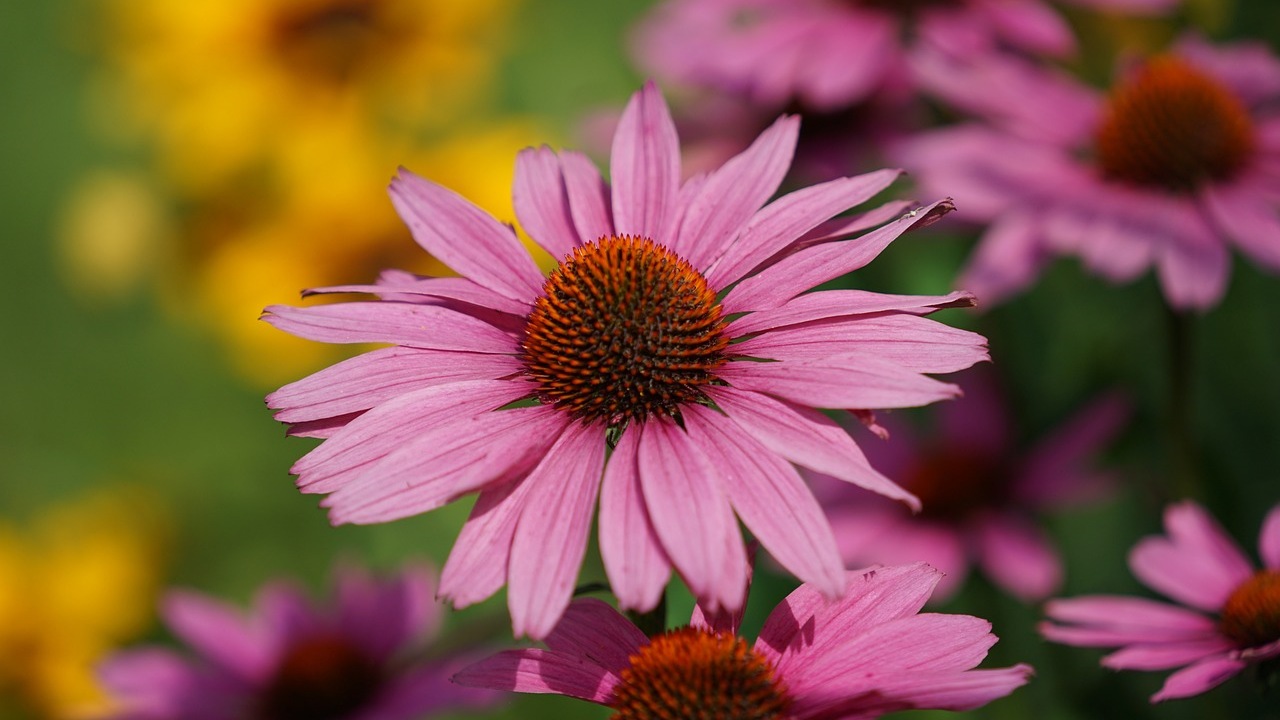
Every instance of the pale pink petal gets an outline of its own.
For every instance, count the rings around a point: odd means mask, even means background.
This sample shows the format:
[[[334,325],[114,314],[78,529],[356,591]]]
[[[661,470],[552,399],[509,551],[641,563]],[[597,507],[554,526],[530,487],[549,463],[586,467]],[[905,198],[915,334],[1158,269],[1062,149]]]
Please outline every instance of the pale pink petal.
[[[943,672],[897,672],[869,677],[839,676],[811,689],[804,697],[797,699],[791,711],[802,720],[825,720],[836,716],[844,720],[871,720],[886,714],[914,708],[930,710],[969,711],[1005,696],[1028,682],[1035,672],[1029,665],[1021,664],[1008,668]]]
[[[860,527],[854,524],[871,513],[846,512],[833,512],[831,523],[846,564],[851,565],[883,564],[888,565],[908,565],[925,561],[941,573],[931,597],[931,603],[944,603],[963,587],[970,570],[969,551],[965,537],[953,526],[907,516],[901,507],[891,507],[883,514],[892,518],[887,522],[877,522],[870,517],[869,527]],[[877,527],[880,533],[873,535]]]
[[[481,492],[466,522],[460,531],[442,571],[438,593],[440,597],[451,601],[455,608],[462,608],[488,598],[506,583],[511,552],[511,543],[527,492],[526,483],[519,479]]]
[[[1033,447],[1022,464],[1013,491],[1019,500],[1030,506],[1044,508],[1058,508],[1096,498],[1109,488],[1109,476],[1093,471],[1089,465],[1091,459],[1116,437],[1132,416],[1132,403],[1119,392],[1105,394],[1092,401]]]
[[[1259,551],[1264,567],[1271,570],[1280,570],[1280,505],[1270,511],[1263,522],[1259,537]]]
[[[875,12],[851,12],[812,18],[818,28],[801,41],[799,49],[804,53],[805,63],[793,76],[798,83],[797,93],[807,106],[820,111],[837,111],[867,99],[886,79],[900,62],[898,55],[900,24],[891,14]]]
[[[1226,656],[1219,656],[1198,662],[1174,673],[1169,676],[1160,691],[1152,696],[1151,701],[1155,703],[1171,699],[1184,698],[1200,694],[1224,682],[1237,674],[1246,667],[1246,663]]]
[[[275,580],[259,588],[254,597],[253,606],[253,618],[256,628],[264,637],[264,643],[275,661],[303,638],[312,637],[319,633],[332,631],[332,620],[309,600],[307,593],[295,582],[288,580]]]
[[[349,479],[320,504],[330,510],[330,519],[335,524],[349,523],[364,524],[383,522],[428,512],[493,483],[505,481],[529,471],[547,454],[569,423],[567,415],[548,406],[532,406],[459,417],[428,432],[420,433],[401,442],[396,448]]]
[[[1280,236],[1280,209],[1262,193],[1242,187],[1228,187],[1210,186],[1205,188],[1203,198],[1214,222],[1221,228],[1250,259],[1273,272],[1280,271],[1280,243],[1274,239]]]
[[[707,393],[729,417],[765,447],[794,463],[859,486],[890,498],[904,502],[914,509],[919,510],[919,502],[914,496],[871,468],[863,454],[846,431],[820,412],[753,392],[747,392],[731,387],[708,386]]]
[[[645,422],[642,428],[637,453],[641,489],[655,531],[667,555],[698,600],[721,596],[717,582],[726,561],[724,535],[729,532],[738,533],[737,527],[731,527],[729,505],[719,482],[719,473],[699,446],[690,440],[684,430],[665,418]]]
[[[612,204],[615,233],[649,238],[660,244],[670,241],[677,208],[677,195],[680,177],[680,160],[677,134],[669,110],[656,85],[648,81],[640,91],[633,95],[620,118],[611,150]]]
[[[649,638],[629,620],[605,602],[592,598],[581,598],[572,602],[555,628],[543,641],[550,650],[585,659],[618,675],[630,665],[630,657],[649,643]]]
[[[1240,41],[1229,43],[1212,43],[1198,35],[1188,34],[1177,43],[1176,52],[1225,84],[1248,106],[1261,105],[1265,106],[1280,93],[1280,62],[1266,43],[1254,41]]]
[[[930,319],[906,313],[859,317],[837,318],[771,330],[733,345],[734,354],[776,360],[821,363],[828,357],[846,354],[854,347],[859,355],[865,354],[912,371],[922,373],[953,373],[989,359],[985,338],[976,333],[951,327]],[[872,405],[854,405],[853,407],[880,407]]]
[[[998,33],[1010,43],[1027,50],[1057,57],[1063,57],[1076,51],[1075,39],[1070,27],[1061,16],[1048,6],[1037,2],[1009,2],[1005,0],[984,0],[976,4],[986,14]]]
[[[378,295],[381,299],[404,302],[421,302],[429,304],[439,300],[452,300],[522,318],[529,313],[531,306],[529,300],[509,298],[471,280],[460,277],[421,277],[401,271],[386,270],[382,272],[377,283],[369,285],[343,285],[307,289],[302,292],[303,298],[315,295],[353,293]]]
[[[970,291],[976,296],[979,307],[990,308],[1031,286],[1050,259],[1050,254],[1042,244],[1040,222],[1032,213],[1013,211],[1002,215],[984,232],[978,246],[962,271],[955,285]]]
[[[249,681],[261,680],[270,669],[269,647],[264,643],[264,639],[249,626],[241,612],[220,601],[194,592],[175,590],[166,594],[162,601],[161,612],[169,629],[189,646],[205,657],[243,679]]]
[[[493,380],[516,373],[521,367],[519,359],[508,355],[428,350],[398,346],[375,350],[343,361],[281,388],[266,397],[267,406],[276,410],[275,419],[281,422],[293,423],[324,419],[366,410],[401,395],[438,384],[470,380]]]
[[[706,448],[709,457],[724,473],[724,488],[733,507],[746,526],[780,565],[830,598],[837,598],[845,586],[844,569],[823,510],[792,466],[782,458],[755,441],[731,420],[705,407],[692,405],[683,412],[686,427],[693,441]]]
[[[370,656],[380,661],[388,660],[400,649],[435,633],[441,620],[442,608],[434,599],[436,586],[433,570],[421,565],[409,566],[397,574],[384,580],[374,579],[365,569],[352,565],[339,566],[336,582],[336,614],[343,633],[366,649]]]
[[[284,306],[271,306],[265,309],[262,319],[281,330],[311,340],[330,343],[386,343],[428,349],[487,353],[516,354],[520,352],[517,340],[511,335],[469,315],[439,306],[391,302],[353,302],[304,308]]]
[[[524,481],[529,490],[513,537],[509,571],[508,604],[512,619],[514,635],[541,639],[551,632],[569,604],[585,552],[604,465],[604,427],[571,423]]]
[[[713,287],[724,287],[736,281],[832,216],[868,200],[886,188],[902,175],[900,170],[880,170],[850,178],[841,178],[795,191],[769,204],[754,216],[734,243],[725,247],[723,253],[707,273],[707,278]]]
[[[401,168],[389,188],[392,203],[418,243],[430,254],[458,273],[512,299],[527,300],[538,296],[543,282],[542,274],[511,228],[500,223],[484,211],[452,191]]]
[[[861,268],[870,262],[895,239],[911,228],[927,226],[955,208],[949,201],[943,200],[910,212],[893,222],[854,239],[823,244],[802,250],[736,285],[723,300],[722,307],[727,314],[778,307],[794,297],[827,281]]]
[[[572,217],[568,192],[563,179],[559,158],[550,147],[544,145],[538,148],[526,148],[517,155],[512,193],[514,208],[522,229],[556,260],[563,259],[582,243]]]
[[[1225,292],[1230,271],[1230,256],[1224,244],[1198,221],[1188,225],[1182,235],[1168,238],[1157,250],[1156,265],[1162,289],[1170,305],[1179,310],[1204,310],[1217,304]]]
[[[1105,667],[1117,670],[1142,670],[1146,671],[1163,670],[1183,666],[1214,655],[1223,655],[1235,648],[1235,643],[1224,637],[1216,636],[1203,639],[1155,644],[1138,644],[1129,646],[1103,657],[1100,663]]]
[[[603,704],[609,700],[619,680],[613,673],[578,656],[534,648],[503,651],[464,669],[452,677],[454,682],[466,686],[527,693],[564,695]]]
[[[682,207],[683,212],[677,234],[668,245],[669,249],[683,257],[695,268],[705,268],[717,257],[762,206],[773,196],[790,166],[799,130],[799,117],[783,116],[767,129],[745,150],[711,173]]]
[[[1075,623],[1076,627],[1046,625],[1041,627],[1042,633],[1051,640],[1073,645],[1096,646],[1117,646],[1132,643],[1152,643],[1198,641],[1218,636],[1216,624],[1212,619],[1182,607],[1137,597],[1100,595],[1053,600],[1045,604],[1045,615],[1052,620],[1064,623]]]
[[[717,374],[722,379],[737,388],[771,394],[796,403],[821,408],[889,408],[914,407],[961,396],[958,386],[936,380],[875,356],[864,353],[848,352],[816,361],[792,362],[734,362],[726,364]]]
[[[1168,506],[1165,512],[1165,526],[1168,536],[1154,536],[1145,538],[1134,547],[1129,556],[1129,564],[1135,576],[1145,584],[1173,599],[1196,608],[1209,611],[1219,611],[1233,590],[1252,575],[1252,567],[1240,548],[1211,516],[1200,506],[1191,501]]]
[[[641,490],[636,452],[641,430],[637,426],[623,432],[606,465],[601,491],[598,530],[601,557],[613,592],[621,608],[644,612],[653,609],[662,597],[670,574],[671,567],[651,523]]]
[[[1002,588],[1025,602],[1038,601],[1057,591],[1062,584],[1063,572],[1061,560],[1047,536],[1027,518],[1007,512],[988,512],[977,523],[975,530],[978,561],[986,575]]]
[[[572,151],[562,151],[559,156],[573,220],[579,236],[584,242],[594,241],[614,234],[611,204],[611,192],[609,186],[602,179],[599,171],[591,160],[581,153]]]
[[[858,290],[828,290],[802,294],[780,307],[770,310],[750,313],[733,320],[726,329],[728,335],[735,338],[758,332],[816,320],[882,312],[903,312],[926,314],[945,308],[968,307],[973,306],[973,297],[969,292],[959,291],[942,296],[895,295]]]
[[[843,215],[821,223],[806,233],[781,253],[773,256],[773,260],[779,260],[792,251],[815,245],[849,238],[856,234],[883,224],[908,212],[919,204],[909,200],[887,200],[885,203],[861,213]]]
[[[118,652],[107,657],[97,668],[98,679],[124,711],[119,717],[123,720],[166,720],[171,717],[186,720],[220,720],[245,714],[252,688],[243,681],[219,672],[211,672],[170,650],[159,648],[141,648]]]

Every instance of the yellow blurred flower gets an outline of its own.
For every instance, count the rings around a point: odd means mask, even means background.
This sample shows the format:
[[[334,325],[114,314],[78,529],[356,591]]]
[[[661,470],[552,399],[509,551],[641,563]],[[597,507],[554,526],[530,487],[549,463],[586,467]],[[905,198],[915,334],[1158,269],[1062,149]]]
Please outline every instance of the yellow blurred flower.
[[[104,709],[107,701],[94,679],[94,665],[108,652],[139,635],[150,625],[168,530],[155,500],[133,491],[100,492],[51,509],[35,520],[25,532],[9,522],[0,519],[0,691],[43,718],[70,718]]]
[[[460,117],[486,88],[501,48],[513,0],[105,0],[106,52],[121,88],[117,98],[131,113],[141,134],[156,141],[170,176],[185,187],[203,190],[229,180],[277,152],[282,142],[313,123],[324,123],[336,116],[349,116],[372,125],[417,129],[437,126]]]

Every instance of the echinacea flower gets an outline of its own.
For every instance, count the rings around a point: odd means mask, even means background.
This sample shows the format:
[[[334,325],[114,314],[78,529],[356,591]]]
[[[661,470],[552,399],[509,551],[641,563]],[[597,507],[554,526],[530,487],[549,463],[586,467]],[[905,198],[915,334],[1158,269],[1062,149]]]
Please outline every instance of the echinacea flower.
[[[969,218],[989,225],[959,282],[988,306],[1028,287],[1053,255],[1078,255],[1088,269],[1115,283],[1128,282],[1154,266],[1169,305],[1178,309],[1206,309],[1218,303],[1225,291],[1230,270],[1230,244],[1267,269],[1280,273],[1280,116],[1280,62],[1262,45],[1212,46],[1189,39],[1167,54],[1152,57],[1122,74],[1106,97],[1062,76],[1008,59],[964,65],[935,57],[928,85],[955,105],[986,120],[931,132],[910,141],[896,157],[925,187],[956,187]]]
[[[293,433],[325,440],[292,467],[303,492],[330,494],[324,501],[334,522],[373,523],[416,515],[477,491],[480,495],[443,571],[441,593],[459,607],[484,599],[506,584],[515,634],[545,637],[569,604],[598,500],[600,549],[611,586],[625,608],[647,610],[656,605],[673,567],[708,607],[738,609],[744,600],[747,563],[735,513],[782,566],[834,598],[843,586],[843,568],[823,512],[791,463],[808,467],[913,505],[916,499],[870,467],[850,436],[814,407],[882,408],[920,405],[955,396],[959,389],[924,375],[957,371],[987,358],[984,338],[921,317],[939,308],[970,304],[966,292],[934,297],[887,295],[851,290],[805,292],[868,263],[894,238],[951,210],[946,200],[907,212],[905,203],[893,203],[851,217],[831,218],[883,191],[900,173],[884,170],[801,189],[765,205],[787,173],[799,120],[784,116],[724,167],[681,184],[678,142],[668,107],[650,83],[630,99],[612,147],[612,187],[582,154],[528,148],[517,157],[513,204],[524,230],[560,263],[545,279],[511,229],[452,192],[404,170],[391,186],[392,201],[420,245],[463,277],[433,278],[388,274],[379,285],[327,289],[378,293],[382,299],[306,308],[270,306],[264,318],[280,329],[321,342],[389,344],[280,389],[267,402]]]
[[[967,711],[1004,696],[1026,683],[1032,672],[1027,664],[997,669],[976,669],[996,640],[987,621],[972,616],[919,613],[941,573],[924,563],[899,567],[881,567],[846,572],[845,589],[837,601],[827,601],[820,590],[803,584],[772,611],[753,645],[738,635],[737,619],[697,606],[688,626],[649,637],[606,603],[590,598],[575,600],[545,641],[546,647],[505,651],[461,671],[453,680],[464,685],[520,692],[567,695],[610,707],[618,720],[653,718],[707,718],[711,720],[811,720],[872,719],[888,712],[917,708]]]
[[[1144,598],[1103,595],[1054,600],[1045,606],[1051,622],[1041,624],[1041,632],[1049,640],[1075,646],[1121,648],[1101,659],[1105,667],[1120,670],[1162,670],[1178,668],[1152,698],[1154,702],[1197,695],[1211,689],[1253,664],[1280,656],[1280,506],[1273,508],[1265,519],[1258,542],[1263,568],[1256,571],[1242,550],[1202,507],[1190,501],[1169,506],[1163,517],[1167,535],[1148,537],[1139,542],[1128,555],[1132,573],[1147,586],[1180,603],[1176,605]]]
[[[671,0],[658,6],[637,31],[634,51],[643,67],[666,81],[739,95],[772,110],[796,103],[810,111],[829,112],[858,103],[890,83],[910,82],[910,60],[920,46],[928,46],[963,55],[986,53],[1007,45],[1035,53],[1062,56],[1075,50],[1074,38],[1066,22],[1042,0]]]
[[[276,720],[411,720],[442,711],[492,704],[493,694],[459,689],[446,679],[466,661],[460,656],[420,658],[421,642],[437,632],[442,608],[433,600],[434,578],[424,567],[411,567],[381,580],[354,566],[344,566],[338,571],[332,605],[313,604],[293,585],[277,581],[260,589],[253,611],[247,616],[217,599],[188,591],[170,591],[161,610],[169,629],[195,653],[195,657],[157,646],[122,651],[104,661],[100,671],[103,683],[114,695],[117,707],[112,720],[241,720],[249,717]]]
[[[965,397],[937,407],[929,436],[889,417],[876,420],[890,433],[889,441],[866,444],[867,457],[877,469],[898,480],[922,501],[923,511],[914,515],[904,508],[824,478],[815,478],[815,491],[827,513],[846,564],[927,562],[946,573],[932,599],[943,601],[962,586],[973,562],[999,587],[1024,601],[1039,601],[1060,589],[1063,571],[1059,554],[1039,523],[1040,514],[1096,499],[1109,488],[1111,477],[1093,467],[1092,457],[1117,434],[1127,414],[1127,404],[1117,395],[1105,395],[1092,401],[1057,429],[1026,449],[1017,444],[1014,421],[992,375],[970,371],[960,383]]]

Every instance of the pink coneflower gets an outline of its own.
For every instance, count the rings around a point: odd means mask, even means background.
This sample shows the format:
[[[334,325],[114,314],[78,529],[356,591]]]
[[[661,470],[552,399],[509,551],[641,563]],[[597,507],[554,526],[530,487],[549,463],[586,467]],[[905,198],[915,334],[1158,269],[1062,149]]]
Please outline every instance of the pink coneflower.
[[[1280,271],[1280,215],[1280,104],[1280,63],[1260,44],[1215,48],[1190,39],[1169,54],[1154,57],[1129,69],[1105,96],[1067,78],[1009,60],[964,66],[934,57],[928,85],[957,105],[986,119],[988,124],[968,124],[927,134],[910,143],[897,157],[925,186],[963,187],[966,216],[990,225],[958,283],[976,292],[986,306],[1028,287],[1053,254],[1077,254],[1089,269],[1114,282],[1128,282],[1154,265],[1169,304],[1178,309],[1205,309],[1217,303],[1225,291],[1230,269],[1229,243],[1269,270]]]
[[[387,277],[380,285],[337,289],[383,294],[381,301],[267,309],[268,323],[319,342],[391,343],[280,389],[267,402],[296,433],[326,439],[293,467],[303,492],[324,493],[334,522],[374,523],[419,514],[478,491],[479,498],[444,568],[440,592],[460,607],[488,597],[506,583],[515,634],[543,637],[569,604],[598,496],[600,549],[612,588],[625,608],[654,608],[673,568],[708,606],[736,609],[743,603],[747,562],[735,514],[784,567],[834,597],[843,585],[843,567],[822,511],[791,462],[915,505],[915,498],[872,469],[848,435],[813,407],[877,408],[919,405],[956,396],[958,388],[922,374],[954,372],[986,358],[984,338],[921,317],[942,307],[970,304],[968,293],[919,298],[845,290],[801,293],[869,263],[893,238],[950,210],[947,200],[905,213],[898,202],[851,217],[829,218],[878,194],[900,175],[889,169],[797,190],[766,205],[788,169],[799,120],[784,116],[724,167],[681,184],[678,142],[667,105],[651,83],[631,99],[619,124],[612,150],[612,188],[581,154],[528,148],[518,158],[513,198],[521,225],[560,264],[545,279],[512,230],[454,193],[405,171],[391,185],[392,201],[422,247],[463,276],[446,278]]]
[[[453,680],[463,685],[530,693],[568,695],[613,708],[617,720],[660,718],[714,718],[718,720],[829,720],[875,718],[885,713],[915,708],[970,710],[1006,695],[1027,682],[1033,670],[1025,665],[996,669],[974,670],[997,640],[988,621],[969,616],[918,613],[942,573],[922,563],[903,567],[884,567],[846,572],[845,589],[839,600],[828,602],[819,589],[803,584],[772,611],[753,646],[737,635],[737,618],[696,607],[688,626],[649,637],[603,601],[577,599],[545,641],[547,649],[508,650],[463,670]]]
[[[633,46],[640,63],[657,76],[677,83],[740,95],[773,110],[797,103],[809,111],[828,112],[858,103],[891,83],[910,82],[909,66],[918,47],[933,47],[965,56],[1010,46],[1036,53],[1061,56],[1074,51],[1074,38],[1067,24],[1042,0],[671,0],[659,6],[640,27]]]
[[[1186,607],[1135,597],[1101,595],[1051,601],[1046,607],[1048,618],[1062,624],[1042,623],[1040,632],[1051,641],[1077,646],[1122,648],[1102,659],[1102,665],[1114,669],[1149,670],[1181,669],[1171,674],[1151,702],[1199,695],[1230,678],[1249,665],[1280,656],[1280,505],[1272,509],[1264,522],[1258,542],[1264,569],[1255,571],[1246,555],[1203,508],[1190,501],[1170,506],[1163,517],[1167,536],[1151,536],[1140,541],[1129,554],[1129,567],[1140,581]]]
[[[1061,588],[1062,570],[1059,555],[1037,520],[1042,512],[1096,499],[1108,489],[1111,477],[1092,468],[1091,458],[1117,434],[1127,414],[1126,404],[1117,396],[1102,396],[1028,449],[1017,446],[1013,422],[991,375],[971,373],[961,384],[965,397],[937,408],[931,434],[922,437],[908,425],[889,418],[880,420],[892,436],[889,442],[867,444],[867,456],[874,466],[896,479],[923,501],[920,515],[829,480],[816,487],[846,564],[928,562],[946,573],[932,599],[943,601],[962,585],[973,562],[995,583],[1023,601],[1039,601]]]
[[[493,694],[461,690],[447,680],[465,659],[458,657],[415,659],[423,640],[436,632],[442,609],[433,600],[434,580],[427,570],[414,567],[381,581],[354,567],[343,567],[336,580],[333,606],[316,607],[291,585],[275,583],[260,590],[253,612],[246,616],[215,599],[187,591],[171,591],[163,602],[162,613],[170,630],[196,653],[196,658],[158,647],[121,651],[107,660],[100,669],[101,679],[120,709],[110,717],[120,720],[412,720],[432,713],[493,704]]]

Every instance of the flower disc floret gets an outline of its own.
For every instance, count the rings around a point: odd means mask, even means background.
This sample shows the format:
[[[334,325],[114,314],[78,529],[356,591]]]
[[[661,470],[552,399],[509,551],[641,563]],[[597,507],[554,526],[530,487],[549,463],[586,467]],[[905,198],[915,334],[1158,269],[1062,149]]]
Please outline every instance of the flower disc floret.
[[[1223,633],[1246,647],[1259,647],[1280,640],[1280,570],[1260,570],[1232,592],[1222,609],[1219,626]]]
[[[1241,170],[1255,148],[1254,129],[1248,112],[1240,100],[1219,82],[1176,57],[1153,58],[1128,81],[1118,86],[1111,95],[1109,106],[1097,133],[1097,160],[1105,176],[1131,184],[1180,192],[1191,191],[1205,182],[1230,180]]]
[[[527,322],[522,356],[527,373],[540,383],[543,398],[588,423],[618,424],[629,419],[640,421],[654,415],[676,416],[682,404],[703,400],[700,387],[716,380],[713,371],[725,362],[723,351],[727,343],[717,297],[703,276],[679,256],[643,237],[609,237],[580,246],[549,276]]]

